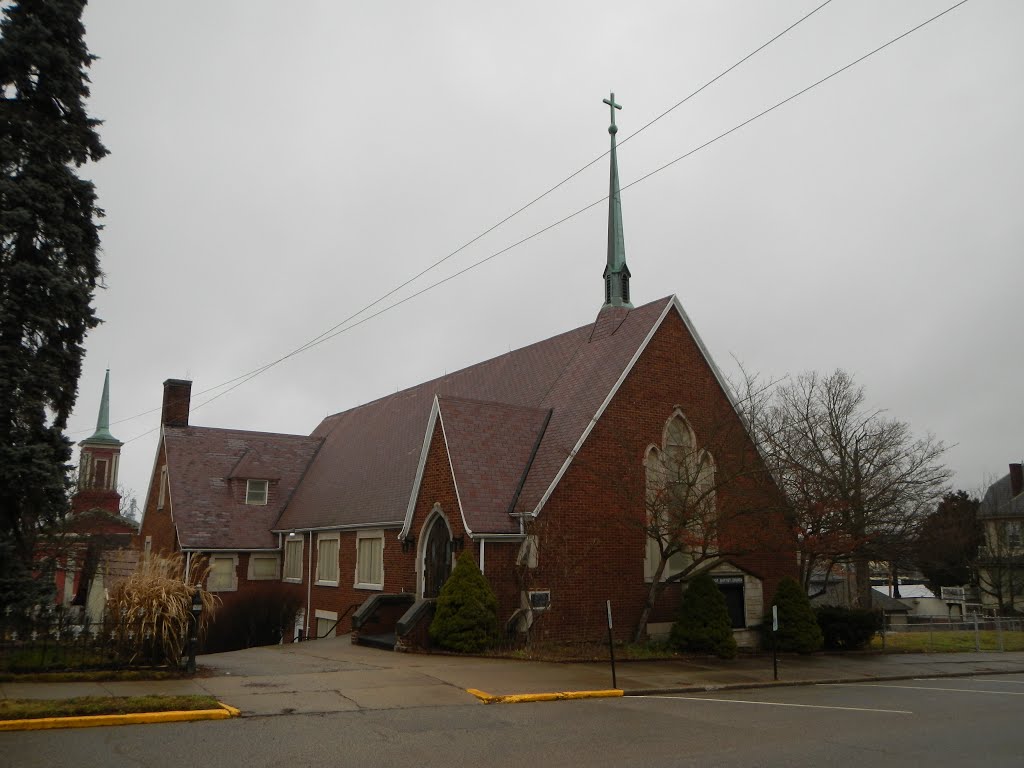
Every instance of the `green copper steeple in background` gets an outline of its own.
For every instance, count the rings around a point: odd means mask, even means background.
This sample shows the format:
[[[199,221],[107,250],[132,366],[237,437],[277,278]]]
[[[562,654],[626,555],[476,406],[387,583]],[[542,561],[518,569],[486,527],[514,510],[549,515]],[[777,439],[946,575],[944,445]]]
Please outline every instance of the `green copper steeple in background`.
[[[90,437],[82,441],[82,443],[99,443],[117,445],[123,445],[111,433],[109,429],[109,384],[110,372],[108,368],[105,377],[96,429],[95,433]]]
[[[630,273],[626,264],[617,161],[615,111],[622,108],[615,100],[613,92],[608,99],[602,101],[610,106],[611,122],[608,131],[611,137],[611,158],[609,204],[607,262],[604,272],[605,292],[604,307],[622,307],[631,308],[629,288]]]

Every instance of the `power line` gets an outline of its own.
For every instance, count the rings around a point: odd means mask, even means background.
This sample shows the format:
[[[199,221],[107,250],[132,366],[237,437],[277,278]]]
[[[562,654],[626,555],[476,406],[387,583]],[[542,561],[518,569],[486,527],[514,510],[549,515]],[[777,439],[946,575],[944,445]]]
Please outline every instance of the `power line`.
[[[250,371],[196,393],[195,396],[201,396],[235,383],[243,384],[260,374],[313,346],[317,346],[324,337],[333,338],[333,332],[425,275],[537,203],[607,156],[610,151],[605,151],[545,191],[442,258],[434,262],[416,274],[304,344],[279,358],[269,362]],[[826,0],[770,39],[724,70],[618,143],[620,147],[678,108],[760,52],[787,34],[833,1]],[[157,407],[113,421],[111,426],[160,411]],[[192,408],[190,412],[235,389],[236,385]],[[82,429],[77,432],[86,433],[89,429]]]
[[[605,196],[466,267],[345,327],[345,320],[289,354],[265,366],[225,383],[238,382],[229,388],[189,410],[191,412],[226,394],[281,362],[321,344],[464,274],[584,213],[607,200]],[[926,26],[968,2],[961,0],[952,6],[890,40],[806,87],[637,179],[620,188],[624,191],[642,182],[743,128],[786,104],[794,100]],[[126,441],[131,442],[155,431],[157,426]],[[349,319],[356,317],[367,309],[379,303],[380,299],[353,315]],[[438,264],[450,257],[445,257]],[[396,291],[391,291],[385,298]]]

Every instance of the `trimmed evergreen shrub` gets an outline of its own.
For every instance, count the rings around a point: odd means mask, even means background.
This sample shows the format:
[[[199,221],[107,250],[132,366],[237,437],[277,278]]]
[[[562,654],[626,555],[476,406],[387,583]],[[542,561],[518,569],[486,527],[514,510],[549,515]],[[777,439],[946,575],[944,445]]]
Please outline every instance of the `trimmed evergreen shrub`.
[[[874,636],[881,628],[881,615],[877,611],[831,606],[821,606],[816,609],[816,617],[823,634],[825,648],[832,650],[854,650],[866,648]]]
[[[779,630],[773,634],[778,650],[807,654],[821,649],[823,644],[823,636],[806,592],[794,578],[786,577],[779,582],[772,605],[778,605],[778,616]]]
[[[679,650],[702,653],[713,653],[722,658],[735,658],[737,647],[733,634],[725,598],[709,574],[701,574],[691,579],[683,595],[678,617],[671,630],[670,644]]]
[[[464,653],[477,653],[492,646],[498,641],[497,599],[486,578],[480,571],[471,552],[467,549],[462,552],[451,575],[441,589],[436,605],[435,614],[429,629],[430,638],[443,648]]]

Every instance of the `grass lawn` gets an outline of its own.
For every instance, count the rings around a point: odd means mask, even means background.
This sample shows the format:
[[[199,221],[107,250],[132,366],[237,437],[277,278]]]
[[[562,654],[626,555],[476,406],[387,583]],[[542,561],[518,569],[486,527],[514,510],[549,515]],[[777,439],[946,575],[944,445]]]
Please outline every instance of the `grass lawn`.
[[[975,634],[973,630],[941,631],[937,630],[930,633],[925,630],[916,630],[911,632],[888,632],[885,639],[885,650],[901,652],[963,652],[975,650]],[[993,630],[980,630],[978,634],[978,644],[982,651],[999,651],[999,633]],[[1014,632],[1002,631],[1003,651],[1024,651],[1024,632]],[[877,636],[872,640],[871,649],[882,650],[882,637]]]
[[[49,672],[7,673],[0,673],[0,683],[7,682],[97,682],[182,679],[192,677],[181,670],[173,669],[125,669],[121,670],[92,670]]]
[[[41,718],[140,713],[140,712],[185,711],[221,709],[215,697],[203,695],[161,696],[154,695],[131,697],[81,697],[63,700],[15,699],[0,699],[0,720],[36,719]]]

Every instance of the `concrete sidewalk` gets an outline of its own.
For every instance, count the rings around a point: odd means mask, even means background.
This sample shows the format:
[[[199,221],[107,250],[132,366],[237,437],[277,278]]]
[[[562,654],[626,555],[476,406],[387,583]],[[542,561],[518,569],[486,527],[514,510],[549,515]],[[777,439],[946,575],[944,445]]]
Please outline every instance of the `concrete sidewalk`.
[[[298,644],[264,647],[200,657],[199,663],[210,675],[189,680],[88,683],[0,683],[0,698],[66,698],[89,695],[210,694],[251,716],[433,706],[479,705],[479,700],[465,691],[470,688],[497,695],[612,689],[611,670],[607,663],[559,663],[395,653],[351,645],[348,635]],[[1000,653],[819,655],[807,657],[783,655],[779,660],[779,683],[786,684],[1024,672],[1024,652]],[[772,685],[772,660],[769,655],[725,661],[709,658],[687,660],[618,662],[616,686],[628,693],[707,690],[720,688]]]

